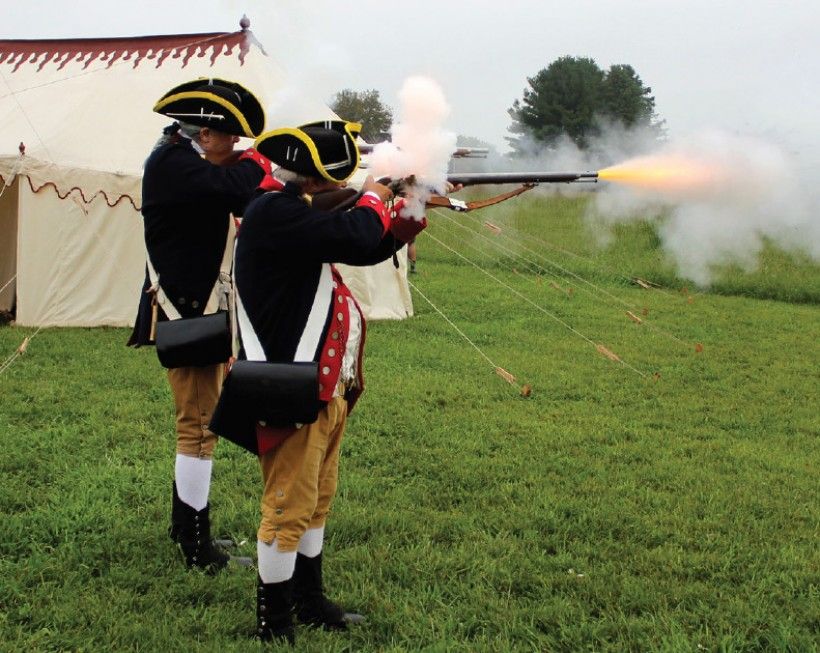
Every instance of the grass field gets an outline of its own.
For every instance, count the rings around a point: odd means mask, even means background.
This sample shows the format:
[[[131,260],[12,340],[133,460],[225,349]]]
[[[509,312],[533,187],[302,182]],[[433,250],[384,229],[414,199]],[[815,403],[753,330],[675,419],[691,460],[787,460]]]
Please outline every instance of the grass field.
[[[671,269],[647,223],[620,228],[608,249],[597,251],[583,225],[584,199],[525,197],[468,216],[432,215],[430,229],[419,238],[419,272],[410,280],[463,334],[458,332],[416,292],[415,319],[373,323],[368,330],[367,390],[351,418],[342,458],[341,484],[326,543],[327,582],[333,597],[368,614],[368,624],[344,634],[298,631],[297,651],[817,651],[820,634],[820,466],[818,393],[820,269],[770,247],[758,274],[725,269],[712,292],[697,292]],[[186,571],[166,534],[174,444],[171,394],[152,349],[127,350],[122,329],[41,330],[0,380],[0,651],[258,651],[253,641],[255,571],[236,567],[214,577]],[[254,556],[260,482],[257,462],[229,443],[219,444],[212,491],[215,532],[246,542],[239,551]],[[33,329],[0,328],[0,355],[4,360]],[[664,286],[648,291],[629,281],[633,275]],[[625,366],[598,353],[598,343],[622,358]],[[492,368],[500,365],[517,378],[509,385]],[[499,235],[481,226],[485,219],[503,228]]]

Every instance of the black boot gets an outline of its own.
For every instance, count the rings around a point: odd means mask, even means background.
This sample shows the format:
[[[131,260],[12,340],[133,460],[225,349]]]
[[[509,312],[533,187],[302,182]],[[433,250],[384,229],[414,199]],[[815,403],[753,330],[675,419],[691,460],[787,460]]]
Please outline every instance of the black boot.
[[[257,638],[264,642],[279,640],[285,640],[292,646],[295,640],[294,633],[294,625],[292,617],[293,609],[292,579],[282,582],[265,584],[258,576],[257,591]]]
[[[169,528],[169,536],[174,542],[179,543],[181,538],[181,534],[183,526],[183,503],[178,495],[176,483],[173,480],[172,487],[172,500],[171,525]]]
[[[346,630],[348,623],[361,623],[366,619],[360,614],[347,612],[342,608],[328,599],[324,594],[322,576],[322,553],[312,558],[297,553],[294,575],[294,594],[297,619],[304,624],[315,627],[321,626],[326,630]]]
[[[204,509],[197,511],[179,498],[174,484],[174,492],[172,508],[172,522],[169,532],[170,537],[178,543],[185,557],[185,561],[188,568],[198,568],[213,572],[219,571],[226,566],[230,556],[216,546],[211,539],[210,531],[209,508],[208,504]]]

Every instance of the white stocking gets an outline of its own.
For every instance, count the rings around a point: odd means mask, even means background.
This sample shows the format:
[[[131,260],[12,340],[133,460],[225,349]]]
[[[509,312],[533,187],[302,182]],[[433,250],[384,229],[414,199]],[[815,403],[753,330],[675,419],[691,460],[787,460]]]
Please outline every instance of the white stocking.
[[[324,526],[309,529],[303,534],[298,545],[298,553],[310,558],[314,558],[320,554],[323,546],[324,530]]]
[[[212,460],[177,454],[175,465],[175,478],[178,495],[181,501],[198,511],[204,509],[208,503],[212,466]]]
[[[277,540],[275,540],[269,545],[257,539],[257,545],[258,571],[262,582],[266,584],[283,582],[291,578],[294,572],[297,552],[283,552],[278,550]]]

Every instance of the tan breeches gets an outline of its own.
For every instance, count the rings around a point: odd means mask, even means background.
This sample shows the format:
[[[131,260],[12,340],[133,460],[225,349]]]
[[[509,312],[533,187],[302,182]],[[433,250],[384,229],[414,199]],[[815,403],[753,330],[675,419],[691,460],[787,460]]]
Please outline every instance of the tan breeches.
[[[320,412],[316,422],[303,426],[276,448],[260,458],[264,485],[261,507],[262,518],[257,536],[260,541],[270,544],[276,539],[279,551],[295,551],[301,537],[308,528],[317,528],[324,524],[337,488],[339,453],[347,416],[347,403],[343,397],[335,397]]]
[[[168,377],[175,403],[176,413],[177,453],[199,458],[211,459],[218,438],[208,427],[219,396],[224,375],[224,364],[216,364],[211,366],[167,369]]]

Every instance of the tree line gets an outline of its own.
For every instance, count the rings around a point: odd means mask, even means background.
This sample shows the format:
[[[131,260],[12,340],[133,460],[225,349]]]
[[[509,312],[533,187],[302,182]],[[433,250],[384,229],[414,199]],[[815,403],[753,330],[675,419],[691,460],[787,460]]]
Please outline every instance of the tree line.
[[[506,139],[511,149],[509,156],[513,158],[524,156],[535,150],[555,147],[562,139],[568,139],[581,149],[587,149],[594,138],[610,125],[647,130],[660,139],[664,133],[664,123],[655,113],[655,100],[650,87],[646,86],[633,67],[627,64],[615,64],[604,71],[592,58],[565,56],[557,59],[527,79],[528,85],[508,110],[511,121]],[[394,112],[381,100],[378,90],[357,91],[345,89],[336,93],[329,106],[343,119],[363,123],[362,139],[376,143],[389,137]],[[459,139],[459,146],[488,147],[487,143],[475,137],[461,135]]]

